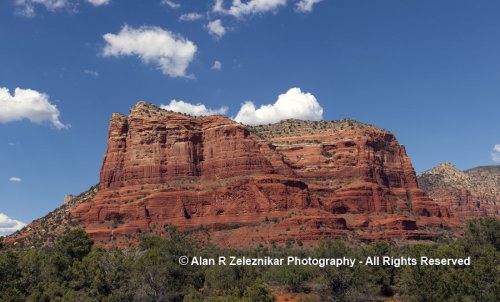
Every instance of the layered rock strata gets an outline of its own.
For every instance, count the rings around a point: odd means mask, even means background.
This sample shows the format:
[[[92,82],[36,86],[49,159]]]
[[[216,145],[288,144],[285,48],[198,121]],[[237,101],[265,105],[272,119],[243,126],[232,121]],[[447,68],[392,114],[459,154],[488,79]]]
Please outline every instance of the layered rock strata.
[[[404,238],[427,239],[439,233],[438,227],[456,225],[443,205],[435,202],[418,187],[414,170],[404,148],[390,132],[368,125],[349,120],[329,122],[315,122],[288,120],[273,125],[250,127],[235,122],[223,116],[194,117],[160,109],[144,102],[140,102],[126,115],[113,113],[108,132],[108,146],[100,175],[99,191],[92,201],[81,205],[72,210],[72,215],[97,242],[125,242],[149,232],[161,232],[166,225],[172,224],[182,229],[208,229],[219,242],[227,241],[221,234],[244,234],[240,241],[281,241],[290,239],[313,240],[324,237],[352,236],[364,240],[387,238]],[[273,225],[272,231],[264,232],[262,228],[249,234],[244,231],[261,225]]]

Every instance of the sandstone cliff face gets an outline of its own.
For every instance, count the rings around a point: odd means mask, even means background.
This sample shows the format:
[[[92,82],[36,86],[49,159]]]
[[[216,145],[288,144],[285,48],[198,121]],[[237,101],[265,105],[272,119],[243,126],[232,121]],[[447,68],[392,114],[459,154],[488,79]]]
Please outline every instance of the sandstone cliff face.
[[[447,207],[452,214],[459,218],[469,218],[491,216],[496,217],[500,217],[500,166],[480,167],[463,172],[459,170],[450,163],[443,163],[432,169],[424,172],[418,176],[418,181],[421,187],[434,199],[443,206]]]
[[[272,167],[260,151],[258,146],[246,127],[236,124],[226,117],[218,116],[213,116],[202,118],[194,118],[176,113],[160,110],[145,103],[140,103],[133,108],[128,116],[115,113],[111,119],[109,131],[108,149],[101,172],[100,189],[112,189],[137,184],[161,183],[173,180],[228,178],[243,175],[250,172],[257,171],[264,173],[272,172]]]
[[[206,228],[212,232],[212,238],[218,242],[238,245],[244,242],[281,241],[292,239],[315,240],[322,237],[349,236],[368,240],[384,238],[429,238],[440,232],[431,228],[455,225],[445,208],[432,200],[418,187],[415,173],[405,150],[390,132],[371,126],[348,120],[333,122],[311,122],[291,120],[268,126],[248,127],[221,116],[193,117],[163,110],[140,101],[127,116],[115,113],[111,118],[108,136],[108,147],[101,171],[99,191],[94,199],[75,208],[71,214],[97,242],[127,242],[144,233],[161,232],[165,225],[172,224],[184,229]],[[235,236],[235,243],[226,237]]]
[[[256,132],[262,131],[263,141],[269,141],[272,145],[283,157],[285,162],[298,176],[309,184],[309,188],[317,203],[333,213],[390,213],[408,213],[426,217],[433,216],[437,217],[448,216],[446,209],[438,207],[436,203],[425,195],[418,187],[414,170],[403,146],[399,144],[393,134],[385,130],[351,121],[332,123],[325,123],[290,120],[281,123],[281,128],[288,128],[289,133],[278,129],[262,130],[270,127],[254,127]]]

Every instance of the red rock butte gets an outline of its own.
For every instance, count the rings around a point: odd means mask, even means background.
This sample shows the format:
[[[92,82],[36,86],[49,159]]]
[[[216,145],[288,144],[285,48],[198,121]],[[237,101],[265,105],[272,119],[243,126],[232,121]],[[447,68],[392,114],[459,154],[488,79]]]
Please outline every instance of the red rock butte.
[[[349,238],[364,240],[391,239],[429,239],[440,233],[443,227],[453,227],[457,224],[446,208],[427,196],[418,186],[415,172],[404,148],[389,131],[351,120],[326,122],[318,121],[285,120],[277,124],[249,127],[222,116],[194,117],[161,109],[140,101],[125,115],[114,112],[109,125],[107,150],[101,170],[97,194],[91,201],[82,203],[71,210],[71,219],[84,228],[97,243],[124,243],[145,233],[161,233],[166,225],[174,225],[183,230],[205,229],[210,235],[210,240],[227,246],[246,246],[260,243],[281,242],[292,240],[311,241],[326,237]]]

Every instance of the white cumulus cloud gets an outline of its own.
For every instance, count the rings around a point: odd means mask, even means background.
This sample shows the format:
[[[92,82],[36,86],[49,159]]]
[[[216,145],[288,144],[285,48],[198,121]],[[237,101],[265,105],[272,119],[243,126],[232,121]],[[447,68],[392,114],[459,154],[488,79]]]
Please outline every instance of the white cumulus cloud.
[[[9,181],[14,182],[20,182],[23,180],[19,177],[13,176],[14,177],[10,177],[9,180]]]
[[[26,224],[20,221],[13,219],[2,213],[0,213],[0,236],[6,236],[11,234],[23,228]]]
[[[8,88],[0,87],[0,123],[6,123],[26,119],[30,120],[31,122],[40,124],[45,122],[49,122],[58,129],[68,128],[59,119],[60,113],[56,106],[49,102],[49,97],[46,93],[41,93],[35,90],[29,89],[16,88],[13,95],[11,95]]]
[[[314,5],[324,0],[300,0],[296,5],[296,9],[300,12],[312,12],[313,8]]]
[[[103,50],[103,55],[116,57],[125,56],[137,56],[145,63],[156,65],[164,74],[173,77],[192,77],[186,74],[186,70],[193,59],[197,51],[197,46],[192,42],[182,36],[156,26],[144,26],[137,28],[132,28],[125,24],[118,34],[108,33],[102,36],[107,43]]]
[[[160,107],[163,109],[184,113],[196,116],[204,116],[220,114],[225,115],[228,109],[227,107],[222,107],[218,109],[214,109],[208,108],[203,104],[199,103],[198,104],[194,104],[180,100],[179,101],[175,100],[171,100],[171,102],[167,105],[161,105]]]
[[[179,17],[179,21],[195,21],[203,18],[203,15],[199,13],[185,13],[187,14],[183,14]]]
[[[180,4],[170,0],[162,0],[161,3],[162,4],[169,7],[173,9],[176,9],[180,7],[181,6]]]
[[[284,119],[288,119],[292,118],[308,120],[321,120],[323,116],[323,109],[313,94],[302,92],[300,88],[291,88],[285,93],[280,95],[274,104],[262,105],[258,109],[252,101],[246,101],[241,107],[235,118],[236,121],[249,125],[255,125],[273,123],[279,122]]]
[[[207,25],[207,29],[210,34],[214,37],[218,39],[225,35],[226,31],[225,27],[222,24],[221,20],[220,19],[216,19],[218,20],[210,21]]]
[[[268,12],[275,11],[282,6],[286,6],[288,0],[252,0],[245,2],[240,1],[242,0],[233,0],[229,8],[225,9],[223,0],[216,0],[214,5],[211,11],[223,14],[231,15],[235,17],[242,17],[246,15],[258,14]]]
[[[500,163],[500,144],[496,144],[493,149],[493,152],[491,153],[492,159],[495,163],[496,162]]]
[[[222,63],[220,61],[216,60],[213,64],[211,68],[213,70],[221,70],[222,68]]]

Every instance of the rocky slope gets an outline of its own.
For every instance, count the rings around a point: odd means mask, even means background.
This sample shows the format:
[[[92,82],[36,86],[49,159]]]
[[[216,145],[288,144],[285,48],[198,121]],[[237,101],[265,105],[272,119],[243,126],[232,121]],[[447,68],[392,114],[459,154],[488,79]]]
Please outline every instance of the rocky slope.
[[[78,227],[79,223],[78,221],[72,219],[71,212],[76,206],[90,202],[95,196],[97,192],[97,186],[93,186],[86,191],[76,196],[69,195],[65,197],[63,205],[39,219],[35,220],[22,229],[5,238],[5,243],[12,244],[15,246],[24,247],[34,247],[49,246],[56,242],[61,235],[71,229]]]
[[[459,170],[450,163],[443,163],[432,169],[424,172],[418,176],[418,181],[422,189],[443,206],[447,207],[452,214],[459,218],[468,218],[490,216],[500,217],[500,166],[490,166],[474,168],[463,172]]]

